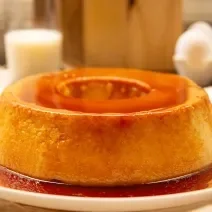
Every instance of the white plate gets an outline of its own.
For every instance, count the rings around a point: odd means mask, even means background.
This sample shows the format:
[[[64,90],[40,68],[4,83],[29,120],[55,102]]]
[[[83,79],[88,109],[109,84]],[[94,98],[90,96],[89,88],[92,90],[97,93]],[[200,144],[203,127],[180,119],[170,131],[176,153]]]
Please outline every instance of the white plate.
[[[168,195],[149,197],[122,198],[97,198],[75,197],[52,195],[35,193],[16,190],[0,187],[0,198],[6,200],[18,203],[44,208],[69,211],[74,211],[111,212],[117,212],[152,211],[156,212],[157,211],[172,212],[174,211],[179,212],[187,211],[193,209],[199,208],[201,206],[212,203],[212,189],[206,189],[198,191],[183,193]],[[10,75],[8,71],[0,71],[0,91],[7,85],[10,83]],[[212,89],[208,88],[206,90],[210,96]],[[210,208],[209,211],[212,211]]]
[[[154,210],[159,211],[163,209],[170,209],[182,212],[184,210],[197,208],[203,205],[209,204],[212,199],[212,189],[208,189],[197,191],[178,194],[167,195],[151,197],[122,198],[97,198],[77,197],[73,197],[54,195],[42,194],[22,191],[16,190],[0,187],[0,198],[6,200],[18,203],[44,208],[54,209],[58,210],[75,211],[110,212],[124,212],[147,211]]]

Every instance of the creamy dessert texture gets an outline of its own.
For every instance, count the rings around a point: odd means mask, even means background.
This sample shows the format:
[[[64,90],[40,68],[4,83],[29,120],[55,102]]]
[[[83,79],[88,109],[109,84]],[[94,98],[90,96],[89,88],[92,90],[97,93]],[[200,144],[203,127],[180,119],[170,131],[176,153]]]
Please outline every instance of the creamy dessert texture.
[[[136,70],[114,69],[77,69],[75,70],[37,75],[25,78],[8,87],[1,96],[0,103],[1,140],[0,145],[0,165],[4,166],[17,172],[42,180],[57,180],[75,185],[102,186],[129,185],[149,183],[185,175],[202,169],[212,163],[212,114],[209,99],[205,91],[189,80],[176,75],[165,74]]]

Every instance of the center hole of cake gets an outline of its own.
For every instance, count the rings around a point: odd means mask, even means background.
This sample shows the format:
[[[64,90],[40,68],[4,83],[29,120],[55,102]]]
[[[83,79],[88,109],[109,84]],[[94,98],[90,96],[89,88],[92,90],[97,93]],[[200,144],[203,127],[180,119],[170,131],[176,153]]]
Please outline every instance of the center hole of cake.
[[[66,97],[82,99],[93,100],[108,100],[136,98],[141,97],[148,94],[151,89],[149,85],[141,81],[122,78],[102,77],[94,77],[96,78],[88,77],[81,78],[71,79],[61,82],[57,87],[57,91],[62,95]]]

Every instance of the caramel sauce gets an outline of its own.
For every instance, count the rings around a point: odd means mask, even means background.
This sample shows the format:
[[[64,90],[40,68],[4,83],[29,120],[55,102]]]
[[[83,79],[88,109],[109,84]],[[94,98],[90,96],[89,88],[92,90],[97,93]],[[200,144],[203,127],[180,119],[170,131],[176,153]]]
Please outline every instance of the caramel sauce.
[[[128,80],[120,78],[102,77],[84,77],[81,78],[65,80],[58,84],[56,88],[57,92],[63,96],[80,99],[96,100],[96,101],[100,100],[127,99],[139,97],[146,95],[152,90],[148,84],[139,81],[133,80]]]
[[[170,194],[174,194],[184,192],[194,191],[208,188],[212,187],[212,166],[200,172],[180,178],[162,182],[143,185],[137,185],[129,187],[84,187],[68,185],[63,183],[37,180],[32,178],[21,175],[3,167],[0,167],[0,185],[5,187],[14,189],[47,194],[61,195],[70,196],[93,197],[140,197],[160,195]]]
[[[128,113],[144,111],[170,107],[182,104],[187,98],[187,83],[183,78],[173,75],[155,73],[136,70],[134,71],[118,69],[76,69],[78,70],[60,72],[38,77],[33,85],[35,86],[34,90],[30,89],[32,83],[23,86],[20,96],[21,99],[27,102],[32,102],[38,105],[50,108],[59,109],[65,109],[75,111],[90,113]]]

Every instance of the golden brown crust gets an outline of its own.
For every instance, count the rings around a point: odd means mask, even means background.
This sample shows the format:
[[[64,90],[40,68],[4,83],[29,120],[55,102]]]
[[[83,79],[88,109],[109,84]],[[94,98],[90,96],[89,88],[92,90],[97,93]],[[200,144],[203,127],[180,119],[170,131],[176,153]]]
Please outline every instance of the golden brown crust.
[[[0,134],[1,138],[0,147],[0,164],[18,172],[40,179],[50,180],[54,179],[73,184],[90,185],[128,185],[146,183],[176,177],[196,171],[208,165],[212,162],[212,119],[211,108],[207,94],[192,82],[188,80],[189,92],[189,96],[188,101],[181,105],[169,109],[156,112],[145,112],[130,114],[103,115],[97,114],[77,114],[65,111],[50,110],[22,102],[14,96],[18,91],[21,82],[11,86],[4,92],[1,98],[0,111]]]

